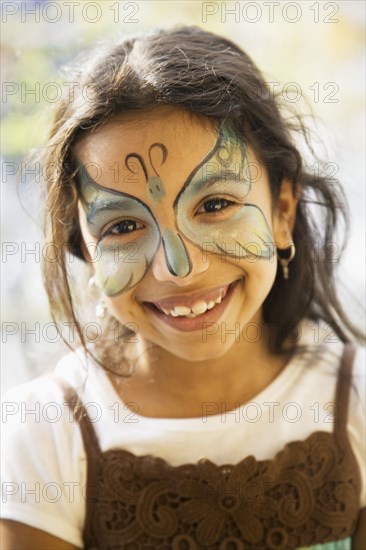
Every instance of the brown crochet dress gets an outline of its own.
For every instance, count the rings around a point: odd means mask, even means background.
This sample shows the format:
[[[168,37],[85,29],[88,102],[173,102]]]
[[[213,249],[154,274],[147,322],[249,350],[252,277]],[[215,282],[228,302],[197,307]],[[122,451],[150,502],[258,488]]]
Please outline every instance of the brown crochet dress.
[[[344,539],[353,534],[359,510],[360,479],[358,466],[346,433],[351,371],[355,351],[347,345],[341,359],[336,392],[336,413],[333,432],[315,431],[306,440],[289,442],[272,460],[257,461],[254,456],[247,456],[237,464],[217,465],[206,459],[176,467],[153,455],[137,456],[125,450],[115,449],[102,452],[91,422],[75,390],[66,388],[66,398],[80,426],[87,457],[86,517],[83,535],[85,548],[103,550],[135,549],[188,550],[290,549]]]

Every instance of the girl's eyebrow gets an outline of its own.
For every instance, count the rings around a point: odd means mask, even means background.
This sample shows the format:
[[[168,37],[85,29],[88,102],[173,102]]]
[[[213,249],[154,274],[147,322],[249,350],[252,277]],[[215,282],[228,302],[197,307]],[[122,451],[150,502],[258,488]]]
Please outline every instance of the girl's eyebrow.
[[[227,169],[215,174],[209,173],[201,178],[197,178],[197,172],[196,170],[192,176],[188,178],[179,192],[175,200],[173,205],[174,209],[176,209],[180,198],[185,191],[192,185],[192,192],[198,192],[204,190],[209,189],[214,186],[218,182],[225,183],[228,181],[234,181],[238,182],[246,181],[241,177],[240,172],[238,172]]]
[[[119,211],[122,209],[126,210],[130,210],[134,207],[129,200],[123,197],[121,197],[114,200],[102,198],[99,202],[95,201],[93,202],[91,208],[94,214],[106,211]]]
[[[173,204],[173,208],[176,209],[181,196],[185,193],[186,189],[193,184],[195,192],[208,188],[219,181],[223,181],[230,179],[234,176],[235,180],[241,180],[240,175],[240,166],[237,172],[227,168],[223,170],[222,165],[216,160],[215,162],[215,157],[222,143],[226,143],[222,134],[222,130],[221,128],[216,142],[211,150],[206,155],[202,161],[196,166],[186,180],[175,199]],[[207,169],[210,165],[215,167],[216,173],[210,171],[201,177],[198,175],[200,170]],[[218,164],[220,173],[217,173],[217,168]],[[244,153],[244,159],[246,159],[246,153]]]
[[[94,225],[96,218],[97,219],[105,213],[112,212],[120,212],[122,211],[127,212],[133,209],[135,207],[128,200],[124,200],[123,197],[114,200],[102,198],[100,201],[93,201],[88,210],[86,218],[87,218],[87,222]]]
[[[209,174],[201,179],[194,183],[194,188],[196,192],[203,189],[209,188],[218,182],[225,182],[229,180],[231,181],[235,180],[236,181],[242,181],[242,176],[241,178],[240,172],[229,170],[224,170],[217,174]]]

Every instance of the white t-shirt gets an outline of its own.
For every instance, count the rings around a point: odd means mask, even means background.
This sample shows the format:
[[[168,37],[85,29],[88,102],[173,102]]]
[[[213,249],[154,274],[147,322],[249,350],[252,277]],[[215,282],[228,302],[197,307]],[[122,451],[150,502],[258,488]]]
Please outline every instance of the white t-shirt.
[[[47,532],[82,548],[82,534],[86,505],[86,456],[79,427],[64,399],[60,378],[76,389],[91,419],[103,452],[112,448],[124,449],[139,456],[149,454],[161,457],[174,466],[195,462],[204,457],[219,465],[227,463],[235,464],[252,453],[258,460],[272,459],[289,441],[306,439],[313,431],[332,431],[337,372],[344,345],[329,334],[331,330],[318,330],[317,324],[307,321],[301,327],[301,349],[275,379],[251,401],[229,412],[220,403],[205,403],[200,417],[183,419],[150,418],[139,415],[132,404],[124,404],[116,393],[106,373],[90,360],[86,364],[81,353],[70,353],[58,364],[53,374],[41,376],[28,383],[11,388],[3,397],[2,410],[2,517],[18,521]],[[365,483],[365,350],[361,348],[357,351],[353,372],[353,384],[348,415],[348,435],[360,469],[362,484],[361,506],[366,506]]]

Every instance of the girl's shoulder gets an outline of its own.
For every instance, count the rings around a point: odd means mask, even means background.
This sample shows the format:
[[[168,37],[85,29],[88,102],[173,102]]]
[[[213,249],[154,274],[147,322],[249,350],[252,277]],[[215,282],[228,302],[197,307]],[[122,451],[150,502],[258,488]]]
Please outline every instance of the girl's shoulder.
[[[51,450],[57,433],[58,444],[56,452],[62,448],[64,453],[76,443],[81,444],[79,431],[76,426],[65,400],[65,386],[72,386],[76,390],[82,387],[82,382],[85,372],[78,357],[79,353],[70,353],[63,357],[52,372],[43,374],[26,382],[15,385],[6,390],[2,396],[2,428],[4,436],[13,448],[20,445],[24,446],[28,441],[32,454],[37,453],[40,449],[49,445]]]
[[[63,384],[60,378],[54,372],[37,377],[28,382],[14,386],[7,390],[2,397],[2,482],[1,486],[2,498],[1,514],[2,518],[20,522],[35,528],[45,531],[78,547],[82,546],[80,527],[84,518],[85,501],[83,493],[86,481],[85,454],[81,434],[78,426],[72,417],[64,398]],[[75,362],[75,357],[74,353],[61,361],[57,367]],[[74,382],[77,383],[76,373]]]

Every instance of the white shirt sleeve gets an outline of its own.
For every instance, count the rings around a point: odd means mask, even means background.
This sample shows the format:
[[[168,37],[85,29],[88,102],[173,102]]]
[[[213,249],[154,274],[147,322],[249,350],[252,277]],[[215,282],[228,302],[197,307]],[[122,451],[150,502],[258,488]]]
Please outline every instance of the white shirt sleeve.
[[[72,419],[68,406],[64,402],[62,389],[51,376],[41,376],[26,384],[16,386],[7,391],[2,400],[2,445],[1,518],[17,521],[47,532],[76,546],[83,547],[82,530],[85,514],[86,461],[83,444],[79,427]]]

